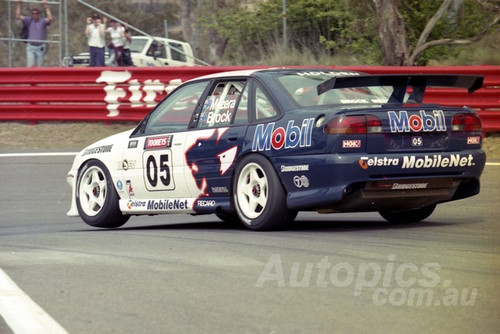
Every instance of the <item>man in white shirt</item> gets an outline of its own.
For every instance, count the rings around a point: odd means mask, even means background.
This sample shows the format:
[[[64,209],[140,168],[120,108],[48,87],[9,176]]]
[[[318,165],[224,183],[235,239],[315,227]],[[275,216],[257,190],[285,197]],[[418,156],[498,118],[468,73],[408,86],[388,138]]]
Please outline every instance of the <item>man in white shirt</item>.
[[[105,34],[107,18],[105,16],[103,19],[103,23],[101,23],[101,19],[99,18],[98,14],[94,13],[91,17],[87,18],[87,26],[85,32],[88,39],[89,50],[90,54],[90,62],[89,66],[105,66]]]

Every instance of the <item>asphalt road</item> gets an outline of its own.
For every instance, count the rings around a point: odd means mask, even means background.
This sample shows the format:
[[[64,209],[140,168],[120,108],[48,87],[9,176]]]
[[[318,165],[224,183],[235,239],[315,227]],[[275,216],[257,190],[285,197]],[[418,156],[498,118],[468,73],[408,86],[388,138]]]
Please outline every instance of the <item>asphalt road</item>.
[[[64,179],[73,157],[0,157],[0,275],[0,333],[21,333],[24,324],[32,334],[37,326],[46,326],[47,332],[92,333],[465,333],[495,333],[500,327],[500,255],[500,212],[500,165],[488,165],[483,173],[481,194],[473,198],[441,205],[427,221],[415,224],[390,225],[375,214],[340,214],[336,215],[300,214],[290,230],[274,232],[254,232],[241,228],[226,226],[214,216],[197,216],[179,215],[131,218],[121,229],[103,230],[87,227],[79,218],[66,218],[71,190]]]

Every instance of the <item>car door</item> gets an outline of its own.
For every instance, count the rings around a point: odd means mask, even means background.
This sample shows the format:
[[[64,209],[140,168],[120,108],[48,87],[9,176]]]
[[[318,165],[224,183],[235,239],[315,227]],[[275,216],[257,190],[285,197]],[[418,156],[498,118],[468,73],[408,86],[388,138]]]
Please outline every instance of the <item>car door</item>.
[[[128,148],[124,153],[120,165],[119,181],[121,184],[117,186],[120,196],[124,200],[129,200],[128,204],[142,206],[134,211],[145,211],[144,204],[153,209],[155,207],[147,204],[149,200],[153,200],[152,204],[157,204],[161,200],[171,199],[182,203],[190,202],[182,206],[192,207],[191,192],[185,178],[186,169],[185,146],[189,127],[194,112],[200,103],[200,99],[209,82],[205,81],[188,84],[182,87],[172,93],[155,108],[130,136]]]
[[[167,51],[168,63],[169,66],[186,66],[187,64],[187,60],[189,56],[182,43],[175,42],[173,41],[168,41]]]
[[[232,171],[244,141],[248,124],[248,114],[247,110],[248,96],[245,79],[221,80],[213,84],[203,102],[198,114],[196,128],[189,132],[186,139],[186,162],[189,169],[186,175],[188,184],[191,184],[192,196],[199,198],[197,203],[199,207],[197,211],[202,211],[208,206],[213,206],[223,198],[229,199],[230,184]]]
[[[142,38],[136,38],[134,47],[135,46],[138,50],[141,45],[143,45],[142,49],[132,53],[134,65],[139,66],[161,66],[165,65],[167,55],[165,46],[161,41],[154,39],[147,39],[147,42],[142,42]]]
[[[171,65],[169,62],[169,48],[167,42],[163,40],[164,41],[157,40],[153,40],[150,45],[146,53],[142,62],[148,66],[166,66]]]

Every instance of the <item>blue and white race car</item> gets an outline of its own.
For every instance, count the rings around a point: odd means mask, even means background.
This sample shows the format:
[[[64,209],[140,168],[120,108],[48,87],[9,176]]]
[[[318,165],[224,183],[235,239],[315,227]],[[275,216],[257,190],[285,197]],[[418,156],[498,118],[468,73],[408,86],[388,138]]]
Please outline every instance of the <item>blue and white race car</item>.
[[[68,216],[79,216],[90,226],[109,228],[122,226],[133,215],[150,215],[174,213],[215,214],[224,221],[239,221],[252,230],[277,229],[293,221],[299,211],[316,211],[320,213],[373,211],[392,222],[420,221],[428,217],[439,203],[461,199],[479,194],[480,178],[486,159],[482,146],[482,126],[479,116],[469,108],[446,107],[421,103],[427,86],[457,87],[468,89],[470,93],[482,87],[483,77],[456,75],[368,75],[356,72],[321,69],[303,69],[291,68],[226,72],[203,77],[184,83],[173,91],[146,116],[135,129],[112,136],[92,144],[77,155],[67,177],[72,189],[72,201]]]

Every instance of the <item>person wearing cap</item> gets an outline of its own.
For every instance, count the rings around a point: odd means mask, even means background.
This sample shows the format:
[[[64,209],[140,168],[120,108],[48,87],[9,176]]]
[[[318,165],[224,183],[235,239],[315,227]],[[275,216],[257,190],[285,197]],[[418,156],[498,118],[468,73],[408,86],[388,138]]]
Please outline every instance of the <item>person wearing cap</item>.
[[[101,23],[101,20],[98,14],[94,13],[91,16],[87,18],[87,25],[85,31],[88,41],[90,60],[89,66],[105,66],[105,34],[107,18],[105,16],[103,19],[103,23]]]
[[[124,27],[119,24],[116,20],[112,19],[111,18],[110,23],[111,27],[107,28],[105,32],[109,34],[111,41],[108,46],[110,53],[109,59],[107,61],[106,65],[117,66],[122,66],[123,60],[122,56],[124,43],[125,39],[125,31]]]
[[[28,17],[21,14],[21,8],[22,0],[18,0],[16,10],[16,18],[22,21],[23,25],[28,26],[28,42],[26,46],[26,59],[28,67],[39,67],[43,66],[44,56],[47,50],[45,42],[47,39],[47,26],[49,26],[53,18],[49,7],[46,0],[41,1],[46,13],[46,18],[40,18],[40,10],[34,7],[31,11],[31,17]]]

